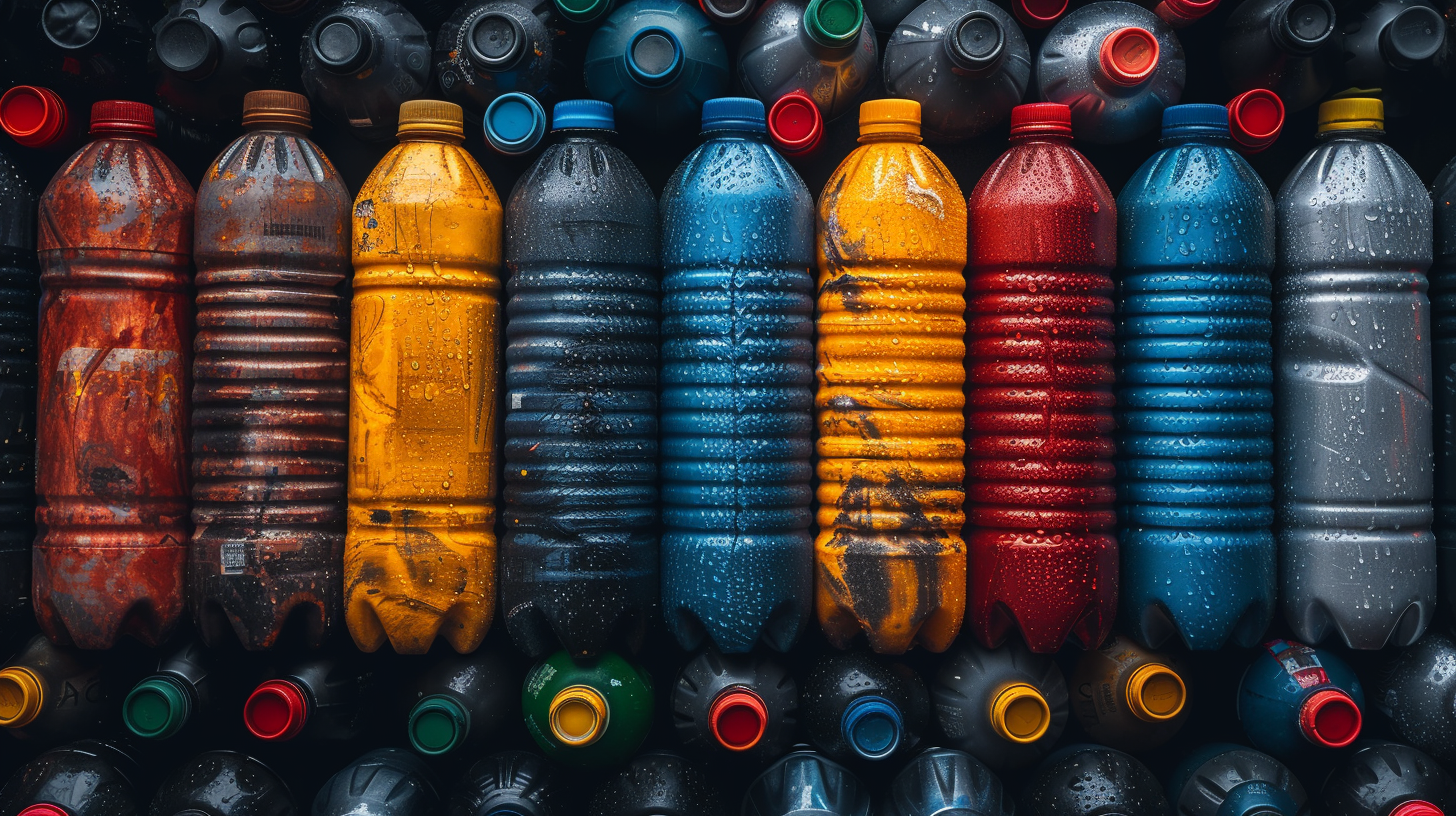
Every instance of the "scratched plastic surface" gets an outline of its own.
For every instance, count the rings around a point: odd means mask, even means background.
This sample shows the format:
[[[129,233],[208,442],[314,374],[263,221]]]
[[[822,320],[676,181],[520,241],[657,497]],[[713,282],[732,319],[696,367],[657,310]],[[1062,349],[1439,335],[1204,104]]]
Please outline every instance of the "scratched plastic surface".
[[[827,121],[854,111],[861,93],[875,77],[879,67],[876,35],[868,17],[862,22],[858,36],[845,45],[827,46],[814,40],[806,30],[804,19],[809,3],[804,0],[770,0],[760,8],[740,43],[735,64],[739,85],[750,95],[770,106],[780,97],[797,91],[813,99]]]
[[[490,181],[456,137],[425,131],[401,140],[371,173],[354,201],[353,306],[351,344],[348,536],[344,560],[346,619],[356,644],[372,652],[388,640],[397,652],[426,653],[438,634],[462,654],[478,648],[495,612],[496,384],[500,373],[499,350],[502,205]]]
[[[24,620],[30,615],[31,546],[33,541],[37,312],[39,281],[35,252],[35,195],[8,156],[0,152],[0,624]]]
[[[1098,173],[1064,136],[1021,137],[984,175],[971,196],[968,331],[967,482],[970,572],[968,628],[984,645],[996,646],[1019,629],[1032,652],[1053,653],[1069,640],[1091,649],[1108,636],[1115,616],[1118,564],[1114,527],[1112,270],[1116,260],[1116,209],[1112,195]]]
[[[125,633],[153,646],[165,641],[184,611],[184,571],[189,533],[187,448],[192,332],[192,274],[193,190],[177,167],[148,141],[130,136],[104,134],[81,149],[59,169],[39,202],[41,285],[36,482],[38,501],[33,584],[36,613],[42,630],[56,642],[92,649],[110,648]]]
[[[1436,421],[1434,442],[1436,458],[1434,477],[1435,517],[1434,531],[1437,539],[1439,592],[1440,603],[1447,605],[1447,613],[1456,608],[1456,160],[1442,170],[1431,187],[1434,209],[1434,261],[1429,274],[1432,317],[1433,408]]]
[[[518,183],[511,197],[507,230],[508,289],[505,532],[502,544],[502,603],[508,629],[516,645],[534,657],[562,648],[574,656],[596,655],[612,647],[640,648],[651,620],[659,613],[658,438],[659,229],[656,196],[622,151],[606,141],[609,131],[571,130],[551,145]]]
[[[813,602],[811,515],[813,362],[813,199],[795,170],[767,144],[762,132],[717,131],[682,163],[662,196],[664,289],[662,334],[663,604],[668,623],[681,647],[694,650],[706,637],[725,653],[747,652],[760,640],[778,651],[788,651],[808,622]]]
[[[964,288],[966,218],[962,195],[949,171],[915,136],[868,135],[829,178],[819,202],[817,356],[818,516],[816,605],[819,621],[830,642],[842,649],[863,632],[875,652],[900,655],[916,644],[938,653],[948,648],[959,630],[965,611],[966,555],[960,532],[964,521]]]
[[[1331,132],[1290,174],[1278,193],[1279,269],[1276,275],[1276,389],[1279,393],[1276,467],[1279,489],[1280,597],[1286,619],[1298,637],[1313,644],[1335,635],[1352,648],[1370,649],[1414,643],[1431,620],[1436,600],[1436,556],[1432,525],[1433,419],[1431,397],[1431,325],[1425,271],[1432,263],[1432,204],[1411,166],[1370,131]]]
[[[199,188],[195,248],[198,284],[193,403],[193,534],[188,567],[189,602],[204,640],[215,647],[234,637],[249,649],[269,649],[292,617],[300,617],[306,642],[320,647],[342,611],[348,352],[338,287],[350,271],[350,196],[332,164],[300,130],[264,123],[233,142],[207,171]]]
[[[1121,471],[1122,506],[1120,607],[1124,631],[1152,649],[1175,637],[1190,649],[1217,649],[1230,641],[1244,648],[1256,645],[1274,615],[1277,558],[1273,533],[1271,274],[1274,264],[1274,207],[1271,195],[1249,164],[1233,149],[1222,105],[1170,107],[1169,113],[1205,117],[1184,126],[1164,127],[1164,149],[1142,165],[1118,196],[1119,248]]]

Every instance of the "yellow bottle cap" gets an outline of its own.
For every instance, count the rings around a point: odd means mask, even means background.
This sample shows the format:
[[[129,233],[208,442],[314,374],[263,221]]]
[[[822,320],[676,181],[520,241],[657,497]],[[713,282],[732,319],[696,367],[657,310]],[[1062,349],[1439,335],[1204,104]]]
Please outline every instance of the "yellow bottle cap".
[[[1373,98],[1356,97],[1332,99],[1321,104],[1318,113],[1318,133],[1343,130],[1383,130],[1384,113],[1382,100]]]
[[[920,139],[921,125],[921,107],[918,102],[911,100],[886,98],[867,101],[859,107],[859,132],[861,143],[871,136],[894,135],[901,136],[918,143]]]
[[[1020,744],[1028,744],[1040,739],[1050,727],[1051,713],[1048,703],[1035,687],[1024,683],[1016,683],[1002,689],[994,699],[991,708],[991,723],[994,731],[1005,740]]]
[[[19,728],[30,724],[39,714],[44,703],[45,693],[38,676],[28,668],[17,666],[11,666],[0,671],[0,727]]]
[[[1129,678],[1126,691],[1127,702],[1132,712],[1140,719],[1150,722],[1166,721],[1175,717],[1183,710],[1186,699],[1186,687],[1180,676],[1165,664],[1149,663],[1137,668]]]
[[[600,692],[590,687],[577,685],[569,687],[557,693],[550,703],[549,712],[549,721],[552,732],[556,739],[568,746],[583,747],[596,742],[606,730],[609,712],[607,702]]]
[[[407,101],[401,104],[399,115],[398,135],[417,133],[428,133],[464,138],[464,121],[462,108],[456,104],[437,100],[417,99]]]

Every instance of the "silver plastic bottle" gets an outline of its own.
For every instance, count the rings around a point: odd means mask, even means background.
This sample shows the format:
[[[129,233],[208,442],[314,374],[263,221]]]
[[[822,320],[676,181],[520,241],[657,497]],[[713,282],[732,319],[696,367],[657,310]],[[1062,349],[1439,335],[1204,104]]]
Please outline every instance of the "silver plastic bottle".
[[[1277,197],[1278,269],[1276,276],[1276,462],[1279,490],[1280,595],[1286,619],[1299,639],[1315,644],[1336,633],[1352,649],[1410,645],[1422,634],[1433,615],[1436,597],[1436,545],[1431,531],[1433,454],[1430,313],[1425,272],[1432,263],[1432,203],[1418,176],[1400,156],[1381,142],[1384,109],[1378,99],[1337,99],[1322,104],[1319,113],[1320,144],[1288,176]]]

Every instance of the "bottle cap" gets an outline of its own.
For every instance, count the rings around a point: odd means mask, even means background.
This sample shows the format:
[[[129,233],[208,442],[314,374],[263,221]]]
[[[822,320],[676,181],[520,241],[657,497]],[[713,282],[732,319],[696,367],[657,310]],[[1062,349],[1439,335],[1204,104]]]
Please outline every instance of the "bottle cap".
[[[558,10],[567,21],[575,23],[589,23],[605,15],[613,7],[613,0],[555,0],[555,4]]]
[[[684,64],[684,52],[681,42],[674,32],[659,26],[647,26],[634,35],[626,51],[626,67],[629,74],[641,84],[651,87],[658,87],[669,83],[681,70]]]
[[[1398,805],[1390,811],[1389,816],[1445,816],[1441,808],[1429,802],[1421,800],[1409,800]]]
[[[912,138],[915,142],[920,142],[921,108],[919,102],[911,100],[886,98],[868,101],[861,104],[859,111],[859,135],[862,142],[867,136],[896,135]]]
[[[0,727],[11,728],[25,727],[35,720],[45,703],[45,692],[39,678],[31,669],[21,666],[10,666],[0,671]]]
[[[1051,710],[1043,695],[1033,686],[1023,683],[1014,683],[1002,689],[993,700],[990,713],[992,729],[1004,739],[1017,744],[1030,744],[1043,737],[1049,729],[1051,721]]]
[[[1236,97],[1228,103],[1230,135],[1244,153],[1257,153],[1274,143],[1281,133],[1285,115],[1284,105],[1276,93],[1266,89],[1253,89]]]
[[[463,109],[455,103],[426,99],[407,100],[401,104],[399,112],[398,135],[426,133],[464,139]]]
[[[963,15],[953,24],[944,40],[948,55],[954,65],[964,71],[973,72],[986,71],[994,68],[1001,60],[1004,52],[1005,34],[1000,21],[996,16],[982,9],[975,9]]]
[[[100,7],[94,0],[49,0],[42,9],[41,22],[43,33],[56,46],[64,50],[73,51],[84,49],[91,45],[101,33],[103,17]]]
[[[883,759],[894,753],[902,739],[902,717],[897,707],[887,699],[876,696],[865,696],[852,701],[842,715],[841,726],[843,737],[854,752],[863,758],[871,760]]]
[[[824,130],[823,116],[817,105],[807,96],[800,92],[794,92],[780,97],[769,110],[767,118],[770,137],[783,154],[792,157],[805,155],[816,150],[822,141]]]
[[[1379,36],[1380,53],[1395,67],[1407,69],[1434,56],[1443,46],[1446,34],[1446,24],[1440,13],[1434,8],[1424,5],[1411,5],[1402,10],[1386,24]]]
[[[1318,133],[1345,130],[1372,130],[1383,131],[1384,119],[1383,103],[1379,99],[1364,97],[1352,97],[1327,100],[1321,104],[1318,111]]]
[[[1328,688],[1313,692],[1303,702],[1300,709],[1300,725],[1307,739],[1316,744],[1332,748],[1341,748],[1353,743],[1358,736],[1362,725],[1362,715],[1354,700],[1343,690]]]
[[[59,806],[46,803],[41,803],[28,806],[19,812],[16,816],[72,816],[67,810]]]
[[[62,99],[50,89],[41,87],[20,85],[11,88],[0,96],[0,127],[17,143],[25,147],[40,148],[52,146],[65,136],[69,119],[67,107]]]
[[[1067,105],[1058,103],[1031,103],[1016,106],[1012,109],[1010,119],[1010,137],[1018,137],[1039,135],[1072,137],[1070,109]]]
[[[1127,704],[1135,716],[1147,722],[1159,722],[1173,719],[1181,713],[1186,701],[1186,686],[1177,672],[1165,665],[1157,663],[1149,663],[1137,668],[1128,679],[1126,690]],[[1221,106],[1208,105],[1203,107],[1221,108]]]
[[[1197,21],[1206,16],[1218,6],[1219,0],[1161,0],[1155,10],[1159,17],[1175,27],[1182,27]]]
[[[720,25],[734,25],[747,21],[752,15],[756,7],[756,0],[699,0],[699,6],[706,16],[713,22]]]
[[[152,106],[142,103],[122,100],[104,100],[93,103],[91,110],[90,133],[94,135],[113,135],[118,134],[142,137],[155,137],[156,133],[155,112]]]
[[[154,49],[158,59],[164,67],[188,79],[201,79],[212,73],[218,63],[220,46],[216,34],[200,20],[194,17],[182,16],[167,21],[154,37]]]
[[[864,12],[860,0],[810,0],[803,17],[804,29],[815,42],[825,47],[832,48],[851,46],[858,40],[864,20]]]
[[[1229,137],[1228,117],[1230,112],[1225,106],[1209,104],[1183,104],[1166,107],[1162,115],[1162,137],[1193,136]]]
[[[556,739],[567,746],[583,747],[593,744],[605,733],[609,718],[609,706],[603,695],[595,689],[588,686],[577,685],[563,689],[554,696],[549,706],[548,715],[551,732]]]
[[[465,40],[468,58],[475,67],[488,71],[507,71],[522,59],[527,49],[527,35],[525,29],[515,17],[502,11],[492,11],[479,15],[471,25]]]
[[[1330,0],[1297,0],[1285,7],[1275,21],[1276,39],[1285,50],[1297,54],[1308,54],[1320,48],[1334,33],[1336,22],[1336,12]]]
[[[164,739],[176,735],[186,724],[192,712],[192,697],[177,679],[166,675],[155,675],[140,682],[130,691],[124,701],[122,710],[123,722],[130,731],[140,737],[148,739]]]
[[[1069,5],[1069,0],[1012,0],[1012,10],[1017,19],[1024,25],[1030,28],[1037,29],[1049,27],[1065,14]]]
[[[281,125],[307,130],[311,129],[311,111],[307,97],[301,94],[278,90],[257,90],[248,92],[244,97],[243,104],[242,124],[246,127],[252,126]]]
[[[368,61],[373,49],[373,34],[364,22],[351,15],[340,13],[335,13],[326,16],[317,22],[310,33],[309,42],[313,55],[322,66],[334,73],[350,73],[360,68]]]
[[[1142,83],[1152,76],[1158,65],[1160,51],[1156,37],[1150,32],[1140,27],[1128,26],[1113,31],[1104,37],[1099,50],[1099,62],[1105,76],[1111,81],[1119,85],[1131,87]]]
[[[721,745],[731,751],[746,751],[756,746],[765,734],[768,721],[768,713],[766,705],[760,696],[750,689],[742,687],[731,687],[719,693],[712,703],[709,713],[709,725],[714,736]]]
[[[764,105],[759,100],[745,97],[721,97],[704,101],[702,112],[702,132],[729,131],[763,133],[767,130]]]
[[[244,722],[247,729],[253,736],[268,741],[286,741],[295,737],[303,730],[309,715],[309,704],[305,691],[294,682],[287,680],[271,680],[260,684],[247,699],[244,706]]]
[[[457,748],[468,736],[470,725],[470,714],[458,701],[447,695],[432,695],[419,700],[411,710],[408,719],[408,733],[411,744],[420,753],[430,756],[443,755]]]
[[[484,131],[488,144],[497,151],[505,155],[520,155],[534,150],[546,133],[546,114],[540,103],[529,94],[513,92],[499,96],[490,103],[484,115]]]
[[[615,130],[613,107],[610,103],[598,100],[578,99],[555,103],[552,115],[552,130]]]

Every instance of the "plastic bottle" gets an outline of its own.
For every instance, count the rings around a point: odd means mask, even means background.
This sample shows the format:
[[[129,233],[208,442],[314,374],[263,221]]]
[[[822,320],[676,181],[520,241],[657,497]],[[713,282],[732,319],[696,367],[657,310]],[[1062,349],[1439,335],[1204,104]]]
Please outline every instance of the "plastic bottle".
[[[1324,98],[1338,73],[1340,60],[1339,37],[1335,35],[1336,15],[1334,6],[1327,0],[1244,0],[1225,20],[1220,49],[1220,59],[1225,79],[1237,93],[1260,87],[1274,91],[1291,113],[1304,109]]]
[[[1256,88],[1241,93],[1227,104],[1229,128],[1237,150],[1248,156],[1262,151],[1274,143],[1280,135],[1285,119],[1285,106],[1276,93],[1266,89]]]
[[[1400,739],[1448,764],[1456,761],[1456,673],[1448,668],[1456,665],[1456,640],[1443,632],[1432,631],[1411,647],[1400,652],[1388,668],[1380,693],[1373,701],[1378,710],[1384,715],[1392,730]]]
[[[736,64],[739,83],[747,93],[769,104],[786,94],[798,92],[811,98],[828,121],[854,110],[861,95],[879,68],[878,46],[873,28],[866,19],[859,0],[769,0],[759,11],[740,42]]]
[[[1048,753],[1060,738],[1068,718],[1068,690],[1061,671],[1049,656],[1032,654],[1022,643],[1013,640],[996,649],[988,649],[967,639],[945,657],[929,689],[941,732],[946,736],[949,747],[965,751],[997,772],[1008,772],[1031,766]]]
[[[189,601],[202,638],[214,647],[235,639],[251,650],[272,648],[291,620],[311,647],[322,646],[341,613],[348,353],[338,286],[349,276],[350,244],[350,194],[332,164],[306,136],[310,123],[307,98],[285,91],[253,91],[242,105],[245,134],[229,145],[205,173],[199,188],[194,250],[197,273],[197,335],[193,374],[193,532],[188,565]]]
[[[1393,742],[1361,741],[1353,753],[1332,770],[1325,782],[1321,795],[1322,812],[1331,816],[1438,816],[1456,811],[1456,785],[1449,774],[1429,756],[1410,747]]]
[[[1429,310],[1424,272],[1432,261],[1431,200],[1410,165],[1379,140],[1384,128],[1380,101],[1355,98],[1328,101],[1320,107],[1320,143],[1290,172],[1277,196],[1279,267],[1276,283],[1277,311],[1275,389],[1280,395],[1276,466],[1280,488],[1280,596],[1286,620],[1298,638],[1314,644],[1336,634],[1351,648],[1370,649],[1413,644],[1431,620],[1436,598],[1435,541],[1431,532],[1433,464]]]
[[[32,618],[31,587],[31,548],[34,537],[34,502],[37,307],[39,280],[35,254],[36,218],[36,196],[7,154],[0,152],[0,426],[5,432],[0,438],[0,625],[13,632]],[[0,98],[0,121],[4,120],[4,101]]]
[[[860,107],[859,145],[829,178],[819,202],[817,347],[818,517],[816,606],[819,620],[831,644],[843,649],[863,631],[873,651],[900,655],[916,644],[938,653],[949,647],[960,628],[965,609],[966,555],[960,533],[964,520],[963,407],[966,226],[962,195],[949,171],[931,151],[919,144],[919,103],[906,100],[875,100]]]
[[[1275,259],[1274,201],[1254,169],[1234,151],[1228,128],[1228,109],[1218,105],[1177,105],[1163,111],[1163,148],[1135,172],[1118,197],[1121,358],[1119,382],[1123,507],[1120,598],[1123,626],[1136,640],[1156,648],[1175,636],[1191,649],[1218,649],[1231,640],[1245,648],[1256,645],[1274,616],[1277,557],[1273,532],[1271,275]]]
[[[561,804],[557,774],[547,762],[533,754],[517,751],[507,751],[481,758],[467,771],[448,802],[444,813],[448,816],[569,816]]]
[[[1015,813],[1014,800],[1004,789],[999,779],[982,763],[967,753],[953,750],[930,749],[916,757],[893,778],[883,812],[884,816],[1009,816]]]
[[[727,816],[728,810],[711,778],[700,769],[682,758],[667,752],[648,752],[633,758],[625,769],[599,789],[593,798],[588,812],[589,816],[637,816],[642,813],[657,816]]]
[[[1176,29],[1183,29],[1211,14],[1219,6],[1219,0],[1136,0],[1139,4],[1153,11],[1160,18]]]
[[[884,78],[886,91],[891,95],[916,100],[922,107],[922,135],[929,142],[957,142],[978,136],[1003,123],[1025,95],[1031,72],[1030,50],[1020,29],[1011,16],[989,0],[927,0],[916,7],[895,27],[884,53]]]
[[[1275,640],[1268,643],[1245,672],[1238,691],[1238,715],[1253,747],[1281,758],[1289,758],[1309,749],[1311,745],[1327,748],[1344,748],[1358,737],[1363,721],[1364,694],[1358,679],[1348,665],[1331,653],[1288,640]]]
[[[312,804],[311,816],[438,816],[441,809],[441,799],[433,773],[423,761],[410,752],[395,748],[382,748],[367,753],[332,776],[317,793]]]
[[[301,54],[303,87],[316,107],[362,140],[385,143],[396,132],[402,103],[423,96],[429,84],[431,69],[431,48],[424,29],[411,13],[394,0],[338,0],[323,10],[305,35]]]
[[[184,612],[184,573],[188,537],[187,436],[192,323],[193,190],[179,169],[149,141],[155,134],[152,107],[135,102],[105,101],[92,106],[91,141],[60,168],[40,200],[41,284],[36,486],[38,535],[33,555],[34,606],[41,629],[56,642],[92,649],[110,648],[121,634],[130,634],[150,647],[165,641]]]
[[[20,146],[40,150],[58,150],[70,148],[82,135],[80,125],[63,99],[49,88],[26,85],[16,85],[5,91],[0,97],[0,128]],[[34,245],[33,229],[27,240]]]
[[[513,92],[496,97],[487,107],[483,123],[484,131],[487,144],[498,153],[508,156],[519,156],[532,152],[540,143],[547,132],[547,117],[544,109],[536,99],[528,94]]]
[[[703,101],[726,94],[729,80],[728,54],[722,39],[696,6],[677,0],[633,0],[616,9],[592,35],[585,56],[585,83],[589,95],[612,104],[623,125],[647,133],[683,131],[697,123]]]
[[[798,723],[798,688],[791,674],[776,658],[764,653],[724,655],[710,648],[692,659],[679,674],[671,696],[673,723],[678,739],[686,749],[712,756],[715,763],[727,756],[739,755],[765,762],[786,753],[793,745]]]
[[[475,159],[461,145],[464,135],[462,110],[452,103],[418,100],[401,105],[398,145],[375,168],[354,201],[350,424],[349,525],[344,564],[346,619],[356,644],[371,652],[388,640],[398,653],[424,654],[438,635],[462,654],[478,648],[495,612],[496,389],[500,370],[502,207],[496,191]]]
[[[801,699],[804,732],[817,749],[837,758],[858,758],[866,760],[884,760],[896,754],[913,750],[929,727],[930,701],[924,682],[913,670],[901,663],[891,663],[869,652],[827,652],[818,659],[804,680]]]
[[[166,105],[178,113],[201,120],[222,122],[235,119],[245,94],[255,88],[269,85],[273,80],[270,62],[280,62],[283,56],[271,53],[270,36],[256,15],[245,4],[224,0],[178,0],[168,6],[165,16],[153,26],[153,53],[160,68],[160,80],[156,92]]]
[[[1237,745],[1214,743],[1197,749],[1181,763],[1168,783],[1167,792],[1177,816],[1305,816],[1309,811],[1308,797],[1300,781],[1280,762],[1267,754]]]
[[[2,13],[8,19],[0,37],[0,63],[14,73],[14,80],[53,87],[66,93],[82,93],[92,98],[131,92],[148,84],[146,59],[151,38],[138,6],[124,0],[10,0]]]
[[[656,608],[659,590],[657,484],[657,374],[659,230],[655,195],[631,161],[608,141],[614,127],[610,106],[596,100],[558,102],[553,115],[555,139],[513,189],[506,226],[509,315],[506,331],[505,514],[501,576],[502,604],[509,632],[518,647],[537,658],[562,647],[575,656],[595,656],[616,645],[639,649]]]
[[[813,325],[814,201],[798,174],[766,144],[764,106],[751,98],[720,98],[703,104],[704,143],[685,159],[666,186],[661,199],[663,284],[662,377],[663,607],[669,627],[683,649],[696,649],[705,639],[729,654],[746,652],[761,641],[774,650],[789,651],[809,621],[813,604],[812,477]]]
[[[1165,816],[1170,810],[1162,788],[1149,770],[1135,758],[1119,751],[1090,745],[1072,745],[1058,751],[1047,758],[1025,785],[1017,812],[1023,816],[1095,816],[1099,814],[1118,814],[1122,816]]]
[[[483,648],[470,655],[448,655],[414,674],[405,698],[410,707],[405,726],[410,746],[425,756],[437,756],[464,750],[481,751],[500,738],[509,727],[519,720],[518,697],[520,678],[515,662],[499,649]]]
[[[204,752],[183,762],[164,779],[151,801],[149,816],[296,816],[302,813],[285,782],[269,767],[253,757],[232,751],[218,750]]]
[[[1033,652],[1052,653],[1070,639],[1087,649],[1105,640],[1115,617],[1118,569],[1114,524],[1112,288],[1111,271],[1117,258],[1116,207],[1109,189],[1092,165],[1069,144],[1073,129],[1064,104],[1021,105],[1012,111],[1011,148],[984,174],[970,197],[967,370],[972,387],[967,389],[967,479],[970,575],[968,628],[984,645],[997,646],[1018,628]]]
[[[742,24],[751,19],[758,7],[758,0],[698,0],[698,5],[705,15],[715,24],[719,26],[733,26]]]
[[[242,711],[244,725],[251,735],[266,742],[281,742],[301,738],[307,742],[328,741],[342,742],[357,739],[376,715],[373,709],[384,683],[374,670],[354,655],[335,658],[326,656],[314,657],[295,663],[257,686],[246,699]]]
[[[1178,733],[1188,715],[1188,688],[1183,678],[1188,672],[1177,657],[1170,653],[1155,653],[1140,646],[1130,638],[1115,635],[1098,649],[1084,652],[1068,681],[1073,693],[1072,709],[1088,735],[1097,742],[1117,749],[1142,753],[1161,746]]]
[[[616,0],[553,0],[556,10],[563,20],[580,31],[590,32],[616,5]]]
[[[555,57],[556,24],[550,0],[480,0],[461,4],[441,27],[436,35],[434,54],[435,69],[440,87],[449,100],[481,112],[499,95],[512,92],[544,96],[550,93]]]
[[[1456,161],[1452,161],[1438,174],[1430,190],[1434,205],[1434,260],[1429,276],[1432,313],[1433,393],[1434,417],[1456,416]],[[1447,612],[1456,607],[1456,424],[1438,420],[1434,442],[1436,461],[1434,476],[1434,528],[1438,549],[1438,591],[1441,604],[1449,604]]]
[[[871,801],[869,793],[851,771],[803,746],[782,758],[756,778],[746,792],[742,803],[741,816],[871,816]]]
[[[767,116],[767,126],[770,139],[779,153],[791,160],[807,160],[816,154],[823,141],[825,124],[822,113],[812,99],[801,92],[792,92],[779,97],[769,108]]]
[[[0,669],[0,725],[15,736],[50,745],[99,733],[110,718],[114,701],[98,655],[54,645],[44,635],[36,635]]]
[[[142,810],[145,802],[145,792],[141,790],[142,772],[135,760],[116,744],[97,740],[86,739],[47,751],[16,770],[0,791],[0,812],[22,816],[132,816]]]
[[[1446,50],[1447,26],[1440,11],[1426,0],[1379,0],[1352,9],[1340,18],[1340,43],[1343,53],[1343,76],[1340,83],[1346,87],[1379,89],[1387,117],[1402,116],[1424,110],[1430,94],[1436,90],[1428,80],[1435,79],[1433,65],[1441,60],[1440,54]]]
[[[1186,73],[1183,49],[1173,28],[1148,9],[1118,0],[1100,0],[1077,9],[1059,21],[1044,38],[1036,62],[1036,76],[1041,100],[1070,106],[1073,128],[1079,139],[1100,144],[1114,144],[1130,141],[1158,127],[1163,108],[1179,103]]]
[[[620,764],[639,748],[651,725],[653,710],[652,680],[643,668],[610,651],[593,658],[576,659],[563,650],[538,663],[526,678],[521,700],[529,733],[550,759],[570,767],[589,768]]]
[[[218,660],[199,641],[191,641],[161,658],[155,671],[130,689],[121,705],[122,722],[130,733],[140,738],[160,740],[174,737],[190,725],[216,727],[225,694],[232,684],[228,672],[222,670]]]

